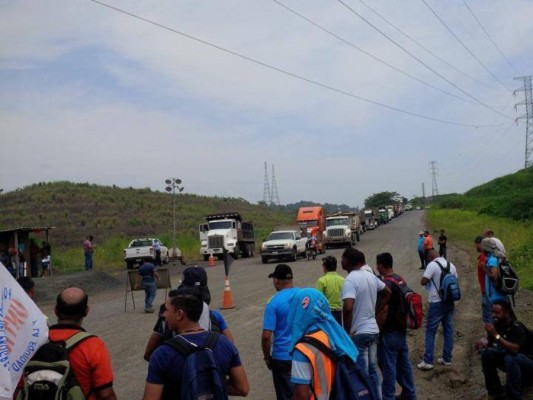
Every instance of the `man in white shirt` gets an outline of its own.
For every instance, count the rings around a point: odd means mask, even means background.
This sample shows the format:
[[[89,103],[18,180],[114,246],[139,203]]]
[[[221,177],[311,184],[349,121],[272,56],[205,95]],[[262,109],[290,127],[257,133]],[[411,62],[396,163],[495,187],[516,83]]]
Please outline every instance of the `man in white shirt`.
[[[364,253],[354,248],[349,248],[344,251],[341,262],[342,268],[349,273],[344,282],[342,291],[343,307],[343,324],[346,331],[351,337],[359,351],[357,362],[363,370],[367,372],[375,389],[381,400],[381,388],[377,368],[377,343],[379,335],[379,326],[386,318],[386,307],[391,295],[390,289],[373,274],[361,269],[366,263]]]
[[[448,302],[443,302],[439,294],[442,272],[442,268],[447,269],[449,264],[450,272],[457,276],[456,267],[444,258],[439,256],[439,253],[435,250],[428,251],[428,258],[429,262],[421,279],[421,283],[428,291],[428,301],[429,305],[425,336],[425,350],[422,362],[417,365],[420,370],[427,371],[434,368],[434,354],[435,338],[439,324],[442,323],[444,339],[442,357],[437,359],[437,363],[446,366],[450,366],[452,362],[453,340],[453,323],[454,305],[453,301]]]

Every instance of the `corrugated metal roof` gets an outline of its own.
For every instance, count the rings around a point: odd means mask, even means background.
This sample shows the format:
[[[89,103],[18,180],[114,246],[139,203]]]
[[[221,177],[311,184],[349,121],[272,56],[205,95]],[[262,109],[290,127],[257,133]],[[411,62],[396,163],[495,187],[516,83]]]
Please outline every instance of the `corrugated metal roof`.
[[[55,227],[18,227],[20,228],[16,228],[0,230],[0,233],[21,232],[30,233],[34,232],[36,233],[52,229],[55,229]]]

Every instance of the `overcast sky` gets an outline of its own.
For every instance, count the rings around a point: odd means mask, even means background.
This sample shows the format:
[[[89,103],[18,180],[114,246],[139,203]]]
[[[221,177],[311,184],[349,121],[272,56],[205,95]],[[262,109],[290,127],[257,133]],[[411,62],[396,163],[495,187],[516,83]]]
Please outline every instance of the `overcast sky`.
[[[513,121],[526,110],[513,105],[523,100],[523,91],[513,98],[513,90],[523,85],[512,78],[533,73],[533,1],[524,0],[416,0],[327,0],[130,1],[104,0],[110,5],[160,25],[155,25],[88,0],[24,1],[0,1],[0,188],[7,192],[36,182],[61,180],[164,190],[166,177],[180,177],[187,193],[239,197],[255,202],[263,199],[265,161],[274,166],[281,204],[304,200],[361,205],[366,197],[380,191],[396,191],[408,198],[421,195],[423,182],[429,195],[433,186],[428,163],[436,160],[438,193],[462,192],[491,179],[524,168],[525,123]],[[175,30],[278,69],[269,68],[179,34]],[[317,25],[291,12],[278,3],[282,3]],[[305,78],[308,82],[283,73],[279,70]],[[431,10],[449,27],[450,33]]]

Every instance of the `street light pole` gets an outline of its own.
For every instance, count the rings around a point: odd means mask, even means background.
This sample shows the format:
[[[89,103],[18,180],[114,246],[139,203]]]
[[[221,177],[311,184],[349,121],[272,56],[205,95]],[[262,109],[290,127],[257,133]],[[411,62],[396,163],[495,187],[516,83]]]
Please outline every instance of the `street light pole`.
[[[180,178],[170,178],[165,180],[166,185],[168,186],[164,189],[168,192],[172,192],[173,206],[173,246],[172,259],[176,259],[177,255],[176,248],[176,223],[175,204],[176,188],[180,194],[184,189],[184,187],[180,186],[182,182]]]

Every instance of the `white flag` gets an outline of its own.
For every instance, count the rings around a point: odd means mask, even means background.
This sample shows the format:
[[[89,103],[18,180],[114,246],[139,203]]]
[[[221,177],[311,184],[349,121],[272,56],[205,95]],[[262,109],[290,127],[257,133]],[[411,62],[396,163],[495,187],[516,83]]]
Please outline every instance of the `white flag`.
[[[4,265],[0,262],[0,400],[11,400],[25,365],[30,360],[41,345],[48,340],[48,330],[46,317],[7,270]]]

